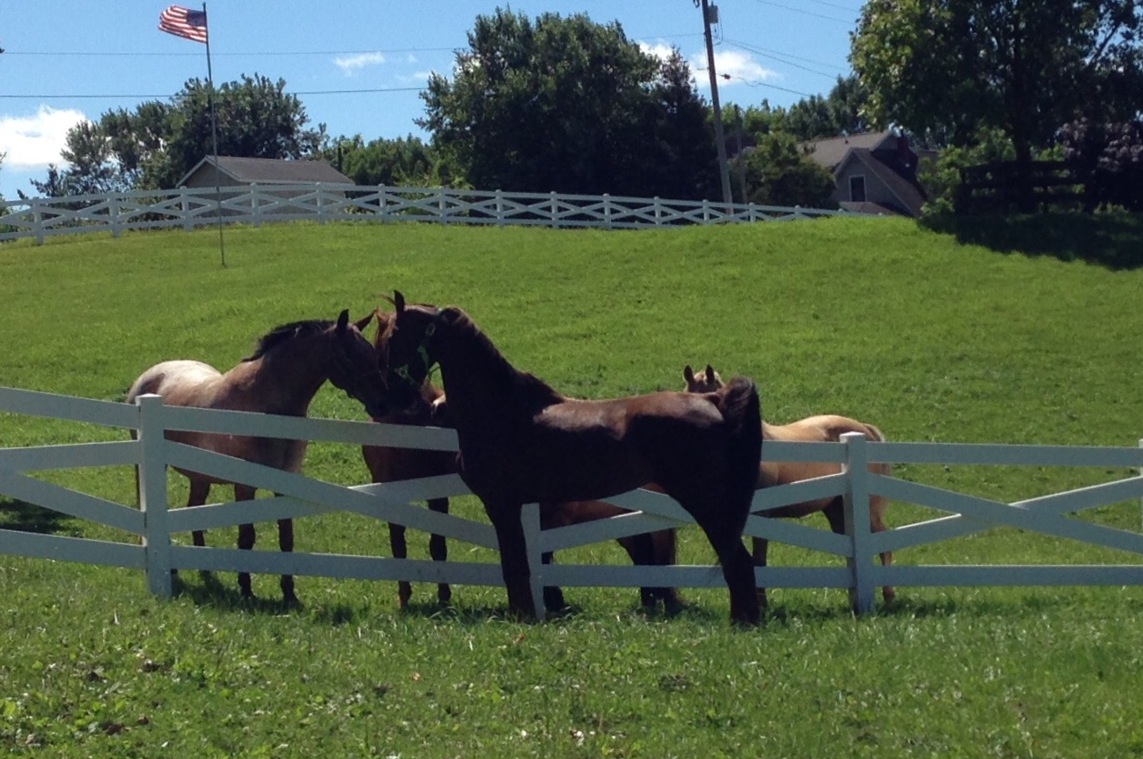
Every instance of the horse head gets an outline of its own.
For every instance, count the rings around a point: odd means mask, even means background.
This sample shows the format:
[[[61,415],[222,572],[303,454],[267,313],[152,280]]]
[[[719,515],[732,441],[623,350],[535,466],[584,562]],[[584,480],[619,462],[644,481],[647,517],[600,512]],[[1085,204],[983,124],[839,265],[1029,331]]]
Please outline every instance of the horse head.
[[[686,365],[683,372],[687,392],[698,393],[714,392],[724,386],[724,381],[709,363],[701,374],[696,375],[690,365]]]
[[[412,411],[430,416],[422,391],[430,371],[435,364],[433,339],[442,317],[442,311],[434,306],[416,304],[406,305],[403,294],[396,290],[392,299],[388,299],[396,310],[389,315],[383,331],[378,335],[377,344],[384,346],[382,360],[387,369],[387,380],[391,402],[396,409]]]
[[[328,378],[331,383],[362,404],[370,416],[377,418],[385,415],[389,409],[388,387],[379,367],[377,349],[362,335],[362,329],[372,321],[374,314],[353,324],[349,323],[348,310],[343,310],[330,333],[331,358]]]

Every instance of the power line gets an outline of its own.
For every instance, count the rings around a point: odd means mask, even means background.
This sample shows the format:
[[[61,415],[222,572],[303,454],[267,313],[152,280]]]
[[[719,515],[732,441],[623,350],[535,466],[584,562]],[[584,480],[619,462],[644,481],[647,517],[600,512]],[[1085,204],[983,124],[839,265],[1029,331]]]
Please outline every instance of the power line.
[[[765,58],[773,59],[792,67],[830,79],[834,79],[840,74],[834,73],[829,73],[814,69],[787,59],[784,55],[771,52],[767,52],[765,48],[760,48],[740,42],[732,40],[723,40],[729,44]],[[830,65],[830,64],[822,62],[815,62],[824,65]],[[787,56],[791,58],[795,56]]]
[[[174,97],[171,93],[159,95],[127,94],[72,94],[63,93],[59,94],[0,94],[0,99],[58,99],[62,98],[71,99],[154,99]],[[296,95],[324,95],[363,94],[407,92],[416,92],[423,91],[424,87],[404,87],[402,88],[380,88],[298,91],[286,93]]]
[[[269,56],[282,57],[346,55],[395,54],[421,52],[451,52],[457,49],[453,47],[437,47],[433,48],[412,48],[385,50],[330,51],[252,52],[212,53],[213,57],[256,57]],[[6,51],[4,55],[25,56],[44,56],[59,57],[63,56],[80,57],[201,57],[201,53],[161,52],[118,52],[96,51]]]
[[[780,2],[773,2],[769,0],[753,0],[765,6],[772,6],[806,16],[812,16],[815,18],[823,18],[827,21],[835,21],[841,24],[853,24],[857,18],[839,18],[836,16],[827,16],[824,14],[815,14],[813,10],[808,10],[791,6],[787,6]],[[854,10],[854,14],[862,12],[859,10]],[[831,5],[831,3],[822,3],[822,5]],[[842,6],[833,6],[839,8]]]

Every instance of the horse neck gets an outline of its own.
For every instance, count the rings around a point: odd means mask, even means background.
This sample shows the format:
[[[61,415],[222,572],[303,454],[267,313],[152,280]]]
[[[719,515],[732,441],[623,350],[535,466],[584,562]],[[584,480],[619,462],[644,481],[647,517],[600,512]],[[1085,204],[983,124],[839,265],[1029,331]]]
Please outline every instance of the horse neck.
[[[435,357],[441,369],[441,378],[448,401],[449,412],[454,418],[459,430],[469,423],[478,424],[485,414],[502,414],[514,408],[526,407],[531,408],[540,407],[561,400],[562,396],[538,379],[513,367],[488,338],[473,325],[462,324],[438,332],[438,345]]]
[[[299,337],[277,346],[261,357],[241,363],[228,373],[228,379],[232,379],[251,400],[250,406],[266,412],[287,415],[306,416],[311,401],[328,377],[328,347],[318,335],[307,337]]]

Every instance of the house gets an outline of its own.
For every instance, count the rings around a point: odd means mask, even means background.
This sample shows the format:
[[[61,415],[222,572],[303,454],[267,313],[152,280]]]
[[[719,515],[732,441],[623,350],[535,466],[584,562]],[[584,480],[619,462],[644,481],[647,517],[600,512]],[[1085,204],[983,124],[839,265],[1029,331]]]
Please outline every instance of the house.
[[[200,161],[179,181],[179,185],[191,188],[219,188],[222,201],[235,197],[241,193],[222,189],[237,187],[245,188],[255,185],[261,188],[277,185],[291,185],[320,183],[327,184],[353,184],[352,180],[335,169],[324,160],[290,160],[220,156],[216,160],[214,156],[207,156]],[[296,189],[269,190],[266,194],[284,199],[304,195],[307,191]],[[287,205],[268,207],[267,212],[293,213],[298,210]],[[342,197],[345,193],[333,193]]]
[[[916,172],[921,156],[911,148],[907,137],[890,131],[843,136],[799,143],[809,158],[831,171],[837,183],[833,197],[842,209],[871,214],[895,214],[918,217],[926,197],[917,179]]]

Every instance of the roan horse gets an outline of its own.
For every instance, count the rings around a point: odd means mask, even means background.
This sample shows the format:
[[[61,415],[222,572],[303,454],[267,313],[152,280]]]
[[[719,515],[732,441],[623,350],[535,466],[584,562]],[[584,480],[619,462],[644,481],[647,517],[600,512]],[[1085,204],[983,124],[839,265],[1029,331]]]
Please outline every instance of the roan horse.
[[[716,553],[730,594],[730,619],[742,624],[758,624],[759,610],[751,558],[740,541],[755,485],[762,444],[760,404],[753,381],[738,377],[716,392],[701,394],[666,392],[602,401],[568,399],[531,374],[514,369],[462,309],[407,304],[397,291],[393,301],[397,311],[386,332],[390,400],[397,409],[424,403],[420,390],[433,364],[439,364],[450,413],[458,432],[460,476],[481,500],[497,534],[510,613],[526,618],[536,618],[521,513],[522,504],[600,499],[655,482],[696,519]]]
[[[834,415],[816,415],[784,425],[773,425],[762,421],[762,432],[764,440],[808,442],[839,442],[842,435],[851,432],[863,433],[869,440],[882,442],[886,439],[878,427],[846,417]],[[762,461],[759,467],[757,487],[762,488],[794,483],[841,472],[841,465],[821,462],[784,462]],[[839,496],[788,505],[764,512],[765,517],[798,518],[817,512],[824,514],[834,533],[845,534],[843,499]],[[708,364],[704,372],[696,375],[689,365],[682,371],[689,392],[710,392],[723,386],[722,377]],[[887,502],[883,497],[876,495],[870,497],[870,525],[872,533],[885,530],[883,517]],[[753,558],[756,566],[767,566],[768,540],[756,537],[753,541]],[[888,475],[891,471],[891,464],[870,464],[870,471]],[[895,598],[894,588],[882,587],[883,599],[887,604]],[[880,556],[882,566],[889,566],[892,560],[892,552],[882,552]],[[762,605],[766,605],[765,588],[759,588],[759,600]]]
[[[362,446],[362,454],[374,482],[383,483],[455,473],[459,471],[456,454],[432,450],[375,446]],[[602,501],[575,501],[564,503],[543,503],[540,507],[541,528],[549,529],[612,517],[629,512]],[[636,565],[675,564],[675,543],[673,530],[661,530],[622,538],[617,541]],[[421,398],[431,411],[426,417],[424,410],[392,410],[386,416],[373,419],[378,422],[403,425],[454,426],[449,418],[444,393],[426,379],[420,387]],[[675,588],[641,588],[642,605],[651,610],[660,599],[668,613],[678,612],[683,606]],[[384,361],[388,341],[387,329],[394,314],[378,311],[376,315],[378,324],[374,345],[382,362],[381,372],[387,371]],[[407,558],[406,527],[390,522],[389,529],[391,551],[394,558]],[[555,612],[567,608],[559,587],[546,587],[543,592],[547,611]],[[447,561],[447,544],[444,536],[432,534],[429,543],[430,556],[435,561]],[[408,581],[398,581],[398,608],[406,609],[412,594],[412,587]],[[427,499],[427,506],[434,511],[448,514],[448,498]],[[452,597],[448,583],[438,583],[438,602],[446,605]],[[544,564],[552,562],[551,552],[543,555]]]
[[[342,312],[337,321],[300,321],[278,326],[261,338],[253,354],[225,373],[197,360],[173,360],[150,367],[133,384],[127,394],[127,403],[144,394],[158,394],[170,405],[305,417],[312,399],[327,380],[363,404],[369,414],[380,416],[387,412],[385,379],[379,370],[375,347],[360,334],[374,316],[350,324],[347,311]],[[177,431],[168,431],[167,439],[291,472],[300,471],[308,441]],[[189,506],[204,505],[212,484],[225,484],[209,475],[180,470],[190,480]],[[292,518],[278,520],[280,550],[292,552],[294,540]],[[255,542],[254,524],[239,525],[238,548],[251,549]],[[282,597],[287,604],[297,604],[292,574],[281,576]],[[254,498],[255,487],[233,482],[236,501]],[[238,582],[243,597],[253,597],[249,573],[239,573]],[[205,546],[203,531],[193,531],[194,546]]]

